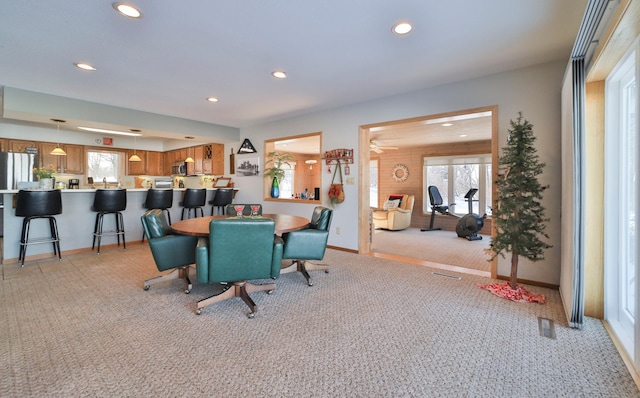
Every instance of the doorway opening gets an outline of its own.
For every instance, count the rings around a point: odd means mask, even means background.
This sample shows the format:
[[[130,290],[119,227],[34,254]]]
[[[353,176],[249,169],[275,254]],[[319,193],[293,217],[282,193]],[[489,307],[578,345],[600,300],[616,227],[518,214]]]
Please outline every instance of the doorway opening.
[[[359,147],[360,168],[362,176],[360,187],[359,226],[359,252],[366,254],[472,274],[496,277],[497,260],[488,262],[489,257],[484,249],[489,247],[493,226],[490,218],[492,199],[496,197],[495,184],[487,183],[487,179],[496,180],[498,169],[498,151],[497,106],[484,107],[360,126]],[[448,167],[454,170],[450,175],[451,198],[455,198],[458,210],[467,208],[467,203],[457,203],[458,191],[467,185],[455,182],[455,174],[470,180],[465,184],[483,185],[470,187],[482,190],[482,199],[474,198],[474,211],[481,206],[484,213],[490,214],[481,233],[484,237],[483,241],[472,242],[456,237],[455,226],[458,219],[450,215],[438,215],[435,222],[442,226],[442,231],[433,231],[450,239],[451,244],[439,247],[430,254],[411,249],[423,246],[425,242],[435,240],[436,234],[432,232],[418,232],[430,224],[431,208],[427,191],[427,168],[445,160]],[[372,208],[382,208],[391,194],[413,195],[415,199],[410,227],[399,231],[391,231],[375,229],[372,222]],[[455,260],[443,260],[442,256],[435,256],[436,252],[454,255],[466,252],[476,261],[472,267],[465,263],[455,264]],[[473,170],[477,162],[482,163],[481,169],[489,172],[477,181],[469,178],[473,173],[459,174],[459,170]],[[405,245],[396,249],[392,246],[376,244],[385,235]],[[394,178],[397,169],[403,169],[403,178]],[[415,247],[406,242],[410,239],[416,239]],[[370,185],[371,180],[377,182],[374,190]],[[470,248],[475,243],[482,248]]]

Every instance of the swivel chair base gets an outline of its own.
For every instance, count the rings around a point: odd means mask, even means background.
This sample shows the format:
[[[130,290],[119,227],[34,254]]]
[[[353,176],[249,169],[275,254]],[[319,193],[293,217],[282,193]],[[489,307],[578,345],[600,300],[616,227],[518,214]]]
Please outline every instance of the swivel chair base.
[[[329,273],[329,265],[320,264],[316,264],[303,260],[294,260],[291,265],[290,265],[285,268],[281,269],[281,274],[291,273],[297,271],[299,272],[306,278],[308,286],[313,286],[310,276],[308,271],[313,271],[324,270],[325,273]],[[293,267],[295,263],[296,267]]]
[[[203,308],[214,303],[237,297],[240,297],[250,308],[251,312],[247,314],[248,318],[253,318],[257,310],[257,306],[248,294],[250,293],[258,291],[266,291],[270,295],[276,287],[276,283],[257,285],[244,281],[237,281],[239,282],[234,282],[226,288],[223,292],[205,299],[198,301],[195,314],[200,315]]]
[[[174,269],[170,272],[165,274],[154,277],[144,281],[143,290],[148,291],[151,285],[170,280],[179,279],[184,279],[187,285],[185,292],[185,294],[189,294],[192,289],[192,284],[189,277],[189,272],[190,266],[186,266],[182,267],[178,267]]]

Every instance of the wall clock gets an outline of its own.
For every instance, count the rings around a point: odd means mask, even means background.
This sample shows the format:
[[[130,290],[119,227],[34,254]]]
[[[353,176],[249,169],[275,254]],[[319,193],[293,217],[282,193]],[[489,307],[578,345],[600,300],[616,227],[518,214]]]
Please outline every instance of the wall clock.
[[[401,164],[397,164],[393,167],[392,171],[392,175],[393,179],[397,182],[402,182],[406,181],[409,175],[409,173],[408,169],[405,165]]]

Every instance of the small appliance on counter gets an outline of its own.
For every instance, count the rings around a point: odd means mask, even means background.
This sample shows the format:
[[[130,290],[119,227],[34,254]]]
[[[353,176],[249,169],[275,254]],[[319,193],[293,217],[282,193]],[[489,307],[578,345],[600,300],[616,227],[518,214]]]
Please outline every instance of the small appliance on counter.
[[[69,189],[79,189],[79,179],[75,178],[71,178],[73,179],[69,179],[68,186]]]
[[[166,188],[172,188],[172,179],[170,178],[156,178],[154,182],[155,188],[159,189]]]

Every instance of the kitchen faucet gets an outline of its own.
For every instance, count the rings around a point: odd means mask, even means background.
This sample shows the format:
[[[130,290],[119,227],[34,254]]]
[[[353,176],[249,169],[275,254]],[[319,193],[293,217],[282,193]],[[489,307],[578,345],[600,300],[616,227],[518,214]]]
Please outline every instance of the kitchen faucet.
[[[107,189],[107,181],[106,177],[103,177],[104,189]]]

